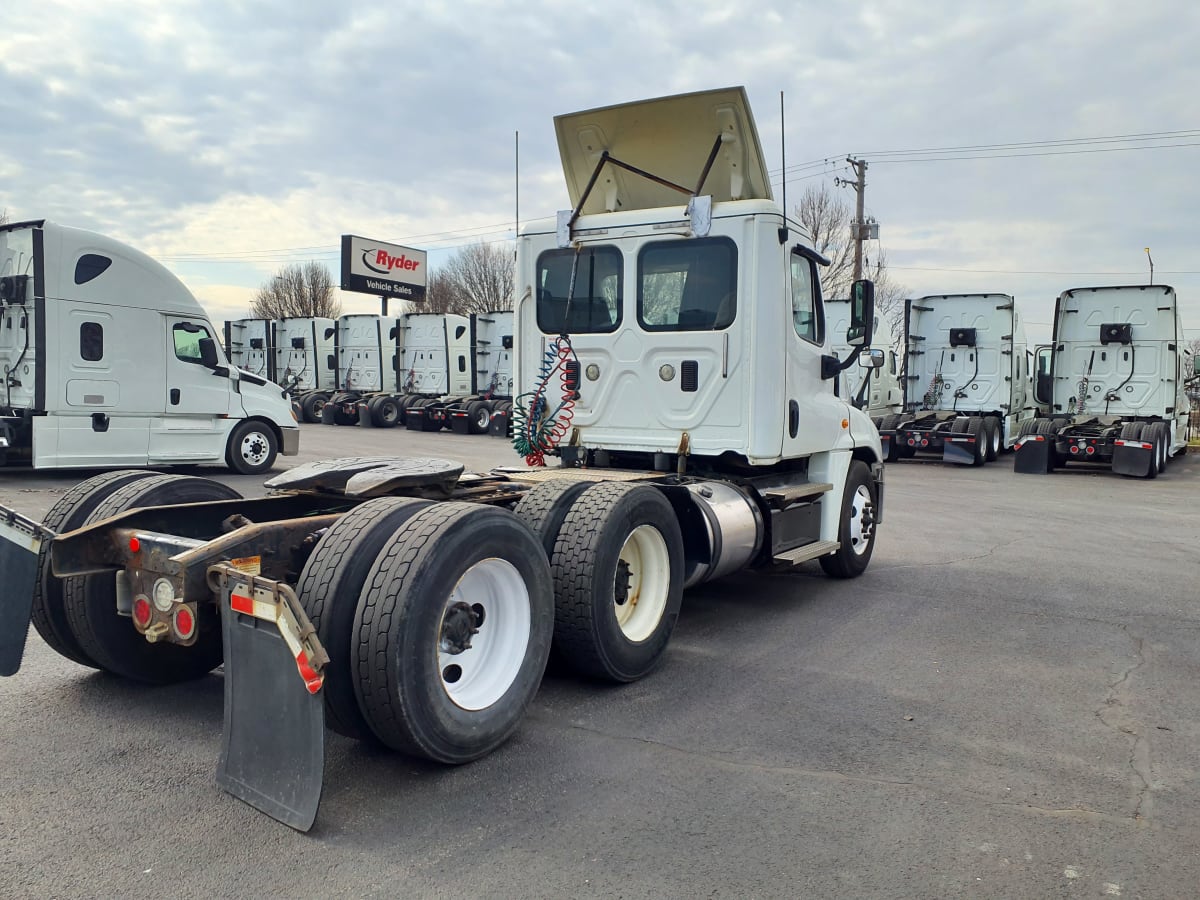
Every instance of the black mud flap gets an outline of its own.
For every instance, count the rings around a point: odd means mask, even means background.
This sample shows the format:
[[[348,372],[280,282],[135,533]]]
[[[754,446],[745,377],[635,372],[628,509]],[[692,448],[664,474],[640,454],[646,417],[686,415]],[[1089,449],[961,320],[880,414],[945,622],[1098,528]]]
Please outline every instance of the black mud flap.
[[[1153,444],[1136,441],[1125,441],[1117,440],[1113,449],[1112,464],[1112,471],[1122,475],[1138,477],[1148,477],[1151,467],[1157,465],[1156,451]]]
[[[964,465],[975,465],[975,439],[967,435],[946,436],[943,446],[943,462]]]
[[[1015,456],[1014,471],[1018,473],[1029,474],[1046,474],[1052,471],[1051,460],[1051,455],[1054,451],[1054,443],[1043,435],[1028,435],[1018,439],[1014,447]]]
[[[224,652],[225,694],[223,743],[216,781],[224,790],[277,820],[300,831],[309,831],[315,819],[323,786],[324,744],[324,700],[320,693],[323,677],[319,672],[327,660],[304,615],[289,587],[266,579],[244,575],[223,564],[210,569],[209,580],[220,591]],[[292,652],[299,644],[301,653]]]
[[[31,617],[33,594],[38,575],[38,555],[43,541],[53,538],[41,525],[6,508],[0,506],[0,676],[12,676],[19,670]]]

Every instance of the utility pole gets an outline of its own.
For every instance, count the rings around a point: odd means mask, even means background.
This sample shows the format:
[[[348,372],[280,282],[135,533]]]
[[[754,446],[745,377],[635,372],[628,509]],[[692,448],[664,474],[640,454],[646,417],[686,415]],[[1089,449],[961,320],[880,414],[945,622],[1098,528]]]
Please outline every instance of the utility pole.
[[[866,232],[866,226],[864,220],[864,198],[866,182],[865,175],[868,165],[866,161],[847,157],[847,162],[854,168],[856,175],[856,181],[846,182],[854,187],[857,195],[856,202],[856,214],[855,221],[852,226],[852,236],[855,242],[854,281],[862,279],[863,243]]]

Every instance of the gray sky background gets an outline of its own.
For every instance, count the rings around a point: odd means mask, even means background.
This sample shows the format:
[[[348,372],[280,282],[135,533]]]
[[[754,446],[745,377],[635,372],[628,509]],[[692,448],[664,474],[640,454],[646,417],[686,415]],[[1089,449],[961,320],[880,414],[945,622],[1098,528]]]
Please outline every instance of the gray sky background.
[[[848,172],[842,161],[848,152],[868,159],[867,211],[878,219],[892,275],[914,295],[985,290],[1015,294],[1035,338],[1046,339],[1053,300],[1066,287],[1147,282],[1150,246],[1157,280],[1177,287],[1190,337],[1200,337],[1200,259],[1196,221],[1200,151],[1200,8],[1176,2],[872,2],[854,5],[801,2],[416,3],[183,0],[44,0],[6,4],[0,16],[0,205],[14,218],[45,218],[113,234],[162,260],[191,287],[215,319],[245,315],[254,290],[284,263],[318,258],[337,270],[338,236],[348,232],[430,249],[434,265],[464,243],[512,239],[514,215],[514,132],[519,131],[521,219],[548,216],[568,204],[551,123],[554,114],[680,92],[743,84],[748,91],[778,195],[780,159],[779,91],[786,92],[789,197]],[[346,312],[376,311],[377,297],[345,294]],[[896,151],[1030,144],[993,153],[970,148],[939,155]],[[1109,143],[1045,143],[1132,135]]]

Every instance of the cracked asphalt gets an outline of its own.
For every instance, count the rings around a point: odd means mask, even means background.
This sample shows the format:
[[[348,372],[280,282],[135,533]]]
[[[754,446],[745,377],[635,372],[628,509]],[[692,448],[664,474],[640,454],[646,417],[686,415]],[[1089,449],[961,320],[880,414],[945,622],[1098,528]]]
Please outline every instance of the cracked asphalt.
[[[870,570],[856,581],[832,581],[812,562],[785,573],[740,575],[690,591],[662,668],[636,684],[613,688],[550,674],[514,740],[470,766],[446,770],[330,735],[323,803],[314,831],[298,835],[221,792],[213,781],[222,724],[222,678],[154,690],[123,683],[58,658],[31,633],[24,668],[0,685],[0,880],[5,897],[418,896],[461,897],[1194,897],[1200,884],[1200,565],[1200,455],[1175,459],[1165,476],[1149,482],[1072,469],[1050,476],[1016,476],[1010,455],[980,470],[909,461],[888,467],[885,519]],[[512,461],[503,440],[306,425],[301,460],[351,453],[458,457],[477,470]],[[39,517],[76,478],[9,470],[0,472],[0,502]],[[205,472],[253,494],[255,482],[215,470]]]

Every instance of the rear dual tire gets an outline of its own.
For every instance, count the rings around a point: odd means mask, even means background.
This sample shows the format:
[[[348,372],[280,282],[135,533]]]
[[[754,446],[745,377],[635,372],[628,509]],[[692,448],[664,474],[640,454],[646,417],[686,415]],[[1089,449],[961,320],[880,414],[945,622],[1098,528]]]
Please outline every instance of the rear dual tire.
[[[214,603],[200,602],[197,611],[197,637],[194,644],[186,646],[165,642],[151,643],[136,630],[130,617],[120,615],[117,610],[115,575],[111,572],[62,579],[64,607],[71,632],[83,653],[96,667],[130,680],[153,684],[166,684],[199,678],[221,663],[223,653],[219,613]],[[90,525],[134,508],[241,498],[239,493],[218,482],[189,476],[153,475],[128,482],[97,504],[84,523]]]
[[[377,738],[392,749],[446,764],[463,764],[491,752],[512,734],[535,695],[547,662],[553,630],[553,588],[547,561],[536,536],[509,511],[477,504],[446,502],[417,512],[389,541],[374,562],[359,601],[355,618],[354,687],[363,718]]]

